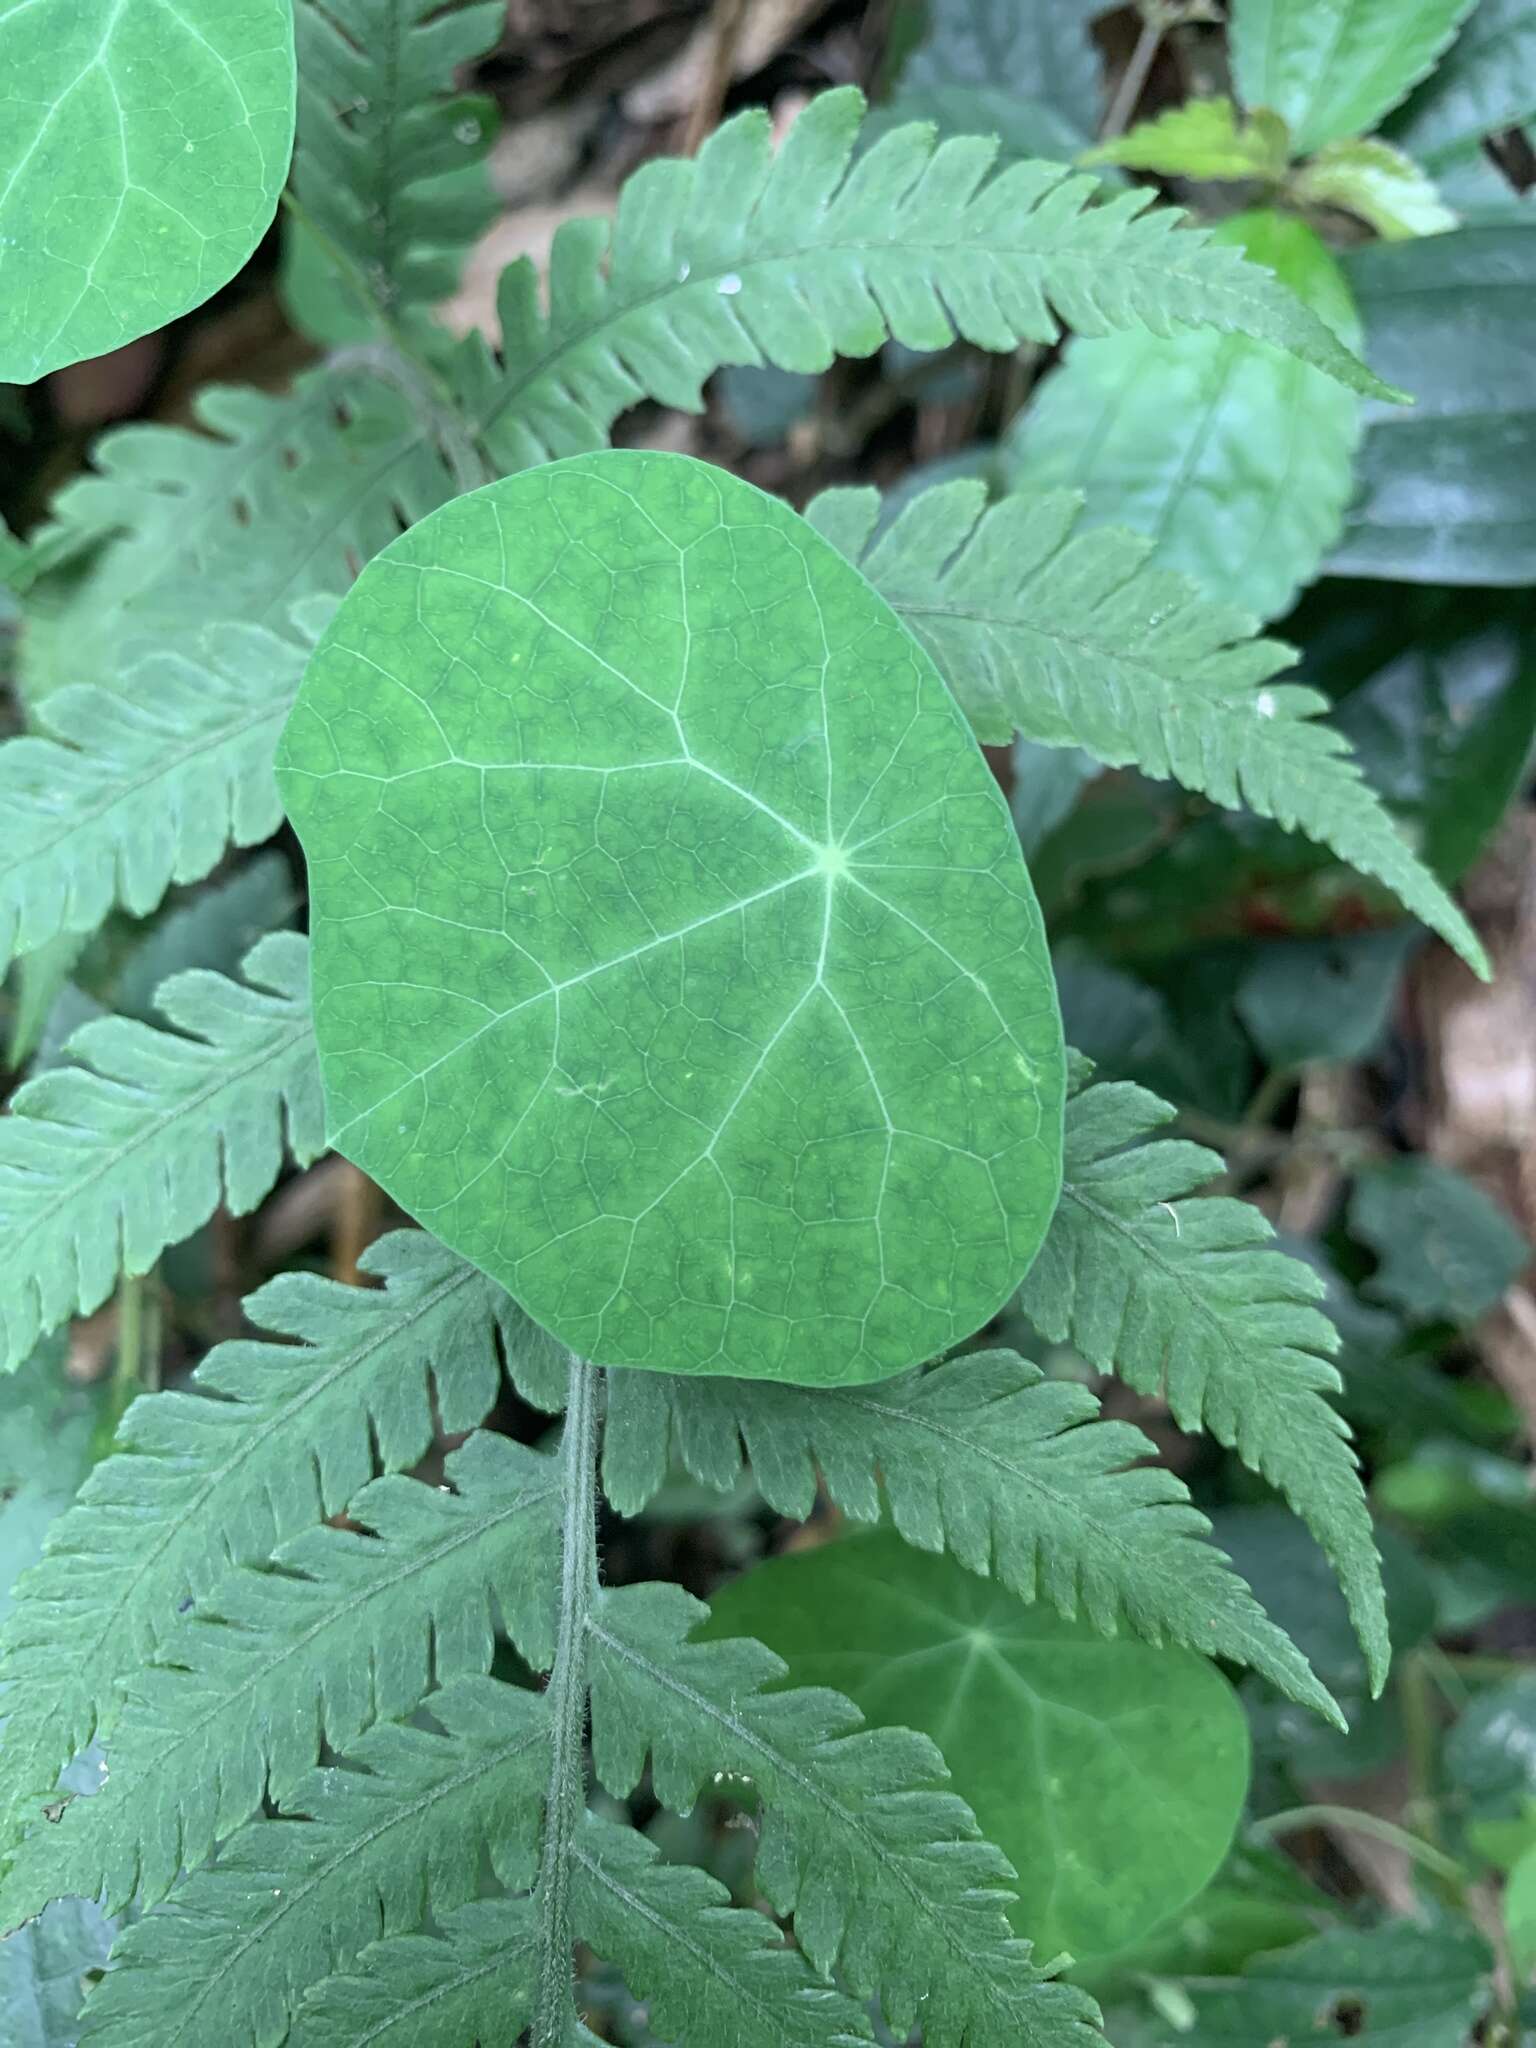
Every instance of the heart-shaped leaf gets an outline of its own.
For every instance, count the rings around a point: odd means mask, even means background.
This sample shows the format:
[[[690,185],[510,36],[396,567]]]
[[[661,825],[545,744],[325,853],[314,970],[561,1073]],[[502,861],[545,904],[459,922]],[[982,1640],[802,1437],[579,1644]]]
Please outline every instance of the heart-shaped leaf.
[[[1063,1080],[1060,1027],[1038,911],[1004,801],[932,663],[861,575],[788,508],[709,466],[679,456],[609,451],[531,470],[458,499],[421,522],[366,568],[316,652],[280,750],[280,782],[311,867],[316,1025],[333,1142],[434,1232],[501,1282],[564,1343],[602,1363],[838,1384],[887,1376],[968,1336],[1012,1293],[1037,1249],[1058,1193]]]
[[[709,1635],[750,1635],[783,1657],[795,1684],[829,1686],[850,1696],[876,1727],[905,1726],[930,1735],[942,1749],[954,1786],[1016,1869],[1014,1929],[1035,1943],[1041,1963],[1065,1950],[1080,1960],[1120,1948],[1175,1912],[1211,1880],[1229,1849],[1249,1782],[1249,1742],[1243,1712],[1230,1685],[1213,1666],[1189,1652],[1101,1634],[972,1575],[952,1560],[911,1550],[891,1531],[880,1531],[776,1559],[740,1577],[713,1601]]]

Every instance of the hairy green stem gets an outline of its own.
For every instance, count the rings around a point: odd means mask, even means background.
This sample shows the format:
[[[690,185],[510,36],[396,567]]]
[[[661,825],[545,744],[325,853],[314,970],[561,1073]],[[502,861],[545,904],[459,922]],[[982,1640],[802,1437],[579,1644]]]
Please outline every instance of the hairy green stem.
[[[555,1659],[547,1693],[551,1714],[551,1760],[537,1891],[539,1910],[536,2008],[531,2032],[532,2048],[568,2048],[576,2034],[570,1896],[574,1842],[586,1801],[587,1630],[597,1588],[596,1489],[600,1371],[572,1354],[562,1458],[563,1510],[561,1603]]]

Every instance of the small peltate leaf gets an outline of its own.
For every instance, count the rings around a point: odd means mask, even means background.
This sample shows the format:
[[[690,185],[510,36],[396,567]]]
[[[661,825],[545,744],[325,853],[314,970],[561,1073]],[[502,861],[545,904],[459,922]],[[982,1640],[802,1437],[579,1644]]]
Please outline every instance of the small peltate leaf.
[[[1107,1953],[1134,1940],[1198,1892],[1227,1853],[1248,1787],[1249,1743],[1246,1719],[1231,1686],[1210,1666],[1184,1652],[1103,1637],[968,1576],[948,1560],[923,1557],[882,1531],[776,1559],[743,1576],[714,1599],[708,1635],[752,1635],[784,1658],[795,1683],[831,1686],[851,1697],[874,1726],[917,1728],[941,1745],[954,1786],[1019,1872],[1011,1921],[1042,1955]]]

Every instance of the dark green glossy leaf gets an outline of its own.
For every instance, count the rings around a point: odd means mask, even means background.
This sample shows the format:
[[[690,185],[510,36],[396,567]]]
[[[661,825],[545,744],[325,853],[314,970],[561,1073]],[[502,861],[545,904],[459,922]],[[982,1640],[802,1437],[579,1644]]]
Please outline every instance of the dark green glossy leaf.
[[[1234,1004],[1263,1058],[1273,1066],[1290,1067],[1315,1059],[1354,1060],[1370,1053],[1384,1031],[1402,971],[1422,936],[1416,926],[1405,925],[1380,931],[1320,939],[1276,939],[1254,945],[1252,962],[1238,985]]]
[[[969,1336],[1008,1298],[1037,1250],[1058,1194],[1064,1058],[1043,932],[1006,805],[934,666],[860,574],[788,508],[716,470],[678,456],[608,453],[546,466],[461,498],[415,526],[365,570],[315,655],[280,750],[279,778],[311,864],[316,1024],[332,1141],[574,1349],[603,1363],[839,1384],[888,1376]]]
[[[1107,0],[929,0],[927,36],[907,61],[899,80],[902,94],[961,86],[987,89],[1041,109],[1054,124],[1086,141],[1098,126],[1100,107],[1099,63],[1087,28],[1091,17],[1104,9]]]
[[[1471,1179],[1433,1160],[1415,1156],[1369,1165],[1358,1175],[1349,1208],[1350,1232],[1376,1254],[1379,1263],[1365,1290],[1420,1322],[1471,1323],[1491,1308],[1531,1257],[1530,1246],[1500,1206]]]
[[[1388,125],[1390,136],[1432,171],[1455,162],[1493,132],[1518,126],[1536,116],[1536,0],[1481,0],[1430,78],[1417,88]]]
[[[784,1657],[796,1682],[829,1685],[849,1694],[875,1725],[914,1727],[939,1742],[958,1791],[1019,1872],[1015,1927],[1035,1943],[1043,1960],[1063,1949],[1080,1956],[1120,1947],[1200,1890],[1227,1852],[1247,1786],[1248,1748],[1242,1716],[1229,1686],[1211,1666],[1186,1653],[1101,1635],[1016,1599],[949,1561],[910,1550],[884,1531],[778,1559],[735,1582],[714,1602],[710,1634],[751,1633]]]
[[[1519,785],[1536,736],[1536,599],[1526,592],[1384,587],[1377,583],[1328,578],[1309,594],[1285,628],[1300,642],[1306,678],[1339,700],[1336,721],[1352,742],[1373,785],[1413,833],[1425,861],[1443,881],[1453,882],[1469,867]]]
[[[64,7],[13,2],[0,10],[0,67],[6,79],[7,113],[0,140],[0,380],[27,383],[62,365],[118,347],[202,303],[246,262],[271,221],[287,171],[294,130],[295,81],[292,0],[76,0]]]
[[[1536,1804],[1536,1675],[1535,1671],[1516,1676],[1479,1694],[1462,1712],[1446,1737],[1443,1752],[1444,1769],[1456,1803],[1463,1807],[1469,1820],[1511,1820]]]
[[[1492,1959],[1480,1934],[1467,1923],[1423,1924],[1405,1919],[1363,1933],[1341,1927],[1288,1951],[1256,1958],[1240,1979],[1188,1982],[1189,2009],[1186,2027],[1155,2030],[1148,2039],[1162,2048],[1187,2040],[1205,2048],[1284,2048],[1342,2037],[1359,2037],[1375,2048],[1466,2048],[1474,2026],[1489,2003]]]
[[[1281,1507],[1266,1505],[1221,1510],[1212,1518],[1217,1539],[1282,1629],[1300,1644],[1343,1708],[1351,1727],[1345,1736],[1298,1712],[1261,1683],[1248,1680],[1243,1688],[1253,1719],[1257,1752],[1263,1762],[1284,1766],[1299,1785],[1313,1778],[1347,1778],[1365,1774],[1387,1763],[1402,1746],[1401,1714],[1393,1693],[1373,1700],[1366,1665],[1329,1562],[1307,1530]],[[1390,1528],[1376,1525],[1393,1658],[1397,1659],[1429,1635],[1436,1621],[1433,1585],[1409,1545]]]
[[[1401,381],[1417,401],[1410,409],[1367,405],[1367,430],[1358,463],[1360,492],[1331,565],[1338,572],[1417,582],[1515,586],[1536,581],[1536,513],[1529,484],[1536,464],[1536,352],[1530,347],[1530,307],[1536,299],[1536,236],[1519,227],[1479,227],[1394,245],[1379,244],[1353,251],[1345,265],[1364,322],[1366,358],[1380,374]]]

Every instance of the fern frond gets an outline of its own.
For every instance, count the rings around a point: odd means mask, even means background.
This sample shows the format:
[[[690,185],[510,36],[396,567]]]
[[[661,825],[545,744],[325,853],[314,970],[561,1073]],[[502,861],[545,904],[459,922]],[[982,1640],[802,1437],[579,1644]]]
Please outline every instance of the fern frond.
[[[900,1535],[922,1550],[949,1551],[970,1570],[995,1577],[1025,1601],[1044,1599],[1070,1618],[1080,1611],[1106,1634],[1125,1624],[1155,1643],[1169,1640],[1261,1670],[1283,1691],[1343,1725],[1337,1708],[1294,1645],[1270,1620],[1209,1538],[1209,1526],[1178,1479],[1162,1467],[1135,1464],[1155,1448],[1133,1424],[1097,1418],[1099,1402],[1080,1384],[1046,1380],[1039,1367],[1008,1351],[991,1351],[869,1387],[819,1389],[725,1379],[684,1382],[668,1375],[633,1372],[610,1375],[610,1423],[604,1446],[604,1489],[619,1512],[632,1513],[663,1484],[673,1443],[693,1477],[724,1491],[741,1477],[743,1446],[763,1496],[781,1515],[808,1518],[821,1480],[837,1507],[857,1521],[878,1521],[884,1493]]]
[[[287,2022],[304,1992],[348,1966],[369,1943],[416,1928],[428,1914],[441,1921],[479,1892],[482,1853],[505,1885],[517,1890],[532,1881],[548,1743],[547,1719],[540,1696],[487,1678],[464,1678],[430,1696],[433,1727],[381,1724],[361,1736],[348,1753],[348,1768],[317,1768],[292,1789],[280,1818],[254,1820],[222,1845],[216,1864],[190,1874],[172,1899],[127,1927],[115,1946],[111,1968],[87,2005],[82,2040],[113,2048],[203,2048],[212,2040],[234,2048],[261,2048],[284,2039]]]
[[[295,13],[300,90],[292,182],[304,216],[342,256],[386,316],[445,297],[457,285],[463,254],[495,211],[487,179],[473,174],[494,133],[494,107],[482,97],[454,96],[455,70],[496,45],[505,24],[505,9],[494,2],[444,11],[436,0],[302,0]]]
[[[602,446],[617,415],[643,397],[698,411],[703,381],[721,365],[765,362],[797,372],[825,370],[835,355],[868,356],[888,338],[929,351],[963,338],[992,351],[1057,340],[1062,320],[1090,335],[1143,326],[1164,335],[1192,325],[1249,333],[1297,354],[1355,388],[1382,395],[1385,388],[1271,274],[1188,229],[1175,209],[1148,210],[1149,192],[1131,189],[1105,201],[1097,179],[1048,163],[1015,163],[991,177],[997,142],[969,136],[936,143],[931,125],[914,124],[889,132],[853,162],[865,103],[852,88],[819,94],[775,151],[767,113],[751,110],[722,125],[693,160],[656,159],[627,180],[613,225],[591,219],[562,225],[552,248],[547,312],[530,262],[510,267],[498,293],[506,372],[484,371],[466,393],[487,444],[505,471]]]
[[[42,569],[79,546],[115,534],[92,578],[93,629],[112,649],[132,636],[160,647],[195,643],[210,618],[257,623],[282,633],[300,600],[343,593],[366,561],[403,530],[460,490],[484,480],[463,429],[422,386],[418,375],[384,348],[345,349],[278,396],[243,387],[211,386],[195,402],[197,431],[146,423],[105,433],[92,447],[93,470],[60,490],[30,552]]]
[[[1384,1680],[1390,1653],[1379,1567],[1369,1514],[1346,1424],[1327,1399],[1341,1384],[1329,1359],[1340,1339],[1318,1303],[1325,1286],[1310,1268],[1274,1249],[1270,1224],[1252,1204],[1222,1197],[1185,1200],[1222,1168],[1219,1156],[1187,1141],[1143,1141],[1175,1113],[1157,1097],[1132,1084],[1100,1084],[1068,1101],[1063,1191],[1056,1217],[1019,1296],[1024,1313],[1051,1341],[1070,1341],[1096,1370],[1113,1372],[1143,1394],[1165,1397],[1180,1428],[1207,1431],[1280,1490],[1312,1530],[1337,1571],[1378,1692]]]
[[[0,1369],[13,1370],[42,1333],[104,1301],[121,1273],[143,1274],[166,1247],[187,1238],[222,1204],[236,1214],[251,1210],[273,1185],[286,1147],[301,1163],[317,1156],[323,1145],[323,1114],[309,1012],[306,942],[295,934],[278,933],[261,940],[243,962],[244,982],[197,970],[174,977],[158,991],[158,1005],[175,1029],[163,1031],[129,1018],[102,1018],[83,1025],[65,1047],[71,1058],[20,1087],[0,1125],[0,1268],[7,1281],[0,1299]]]
[[[159,1393],[136,1400],[121,1424],[116,1453],[95,1468],[75,1505],[52,1527],[43,1561],[22,1578],[0,1636],[0,1714],[0,1848],[51,1800],[63,1767],[96,1735],[107,1734],[121,1703],[116,1683],[152,1660],[190,1601],[206,1595],[232,1565],[264,1559],[276,1545],[342,1510],[374,1472],[408,1469],[425,1455],[435,1437],[434,1409],[443,1430],[465,1432],[482,1422],[500,1392],[498,1342],[519,1365],[546,1344],[500,1289],[421,1231],[391,1233],[365,1253],[360,1265],[384,1287],[363,1290],[304,1274],[283,1275],[246,1300],[249,1320],[285,1342],[234,1340],[214,1348],[193,1376],[193,1391]]]
[[[655,1795],[670,1809],[687,1812],[717,1772],[733,1771],[753,1780],[765,1804],[757,1880],[778,1913],[793,1916],[797,1942],[817,1970],[840,1973],[860,1997],[880,1993],[892,2030],[902,2037],[920,2019],[927,2048],[1087,2048],[1098,2042],[1091,2003],[1075,1989],[1043,1981],[1005,1919],[1009,1865],[978,1836],[969,1808],[938,1789],[946,1770],[934,1745],[908,1730],[867,1730],[850,1701],[821,1690],[768,1691],[785,1673],[781,1661],[761,1645],[744,1639],[690,1644],[688,1634],[708,1611],[675,1586],[648,1585],[600,1594],[588,1627],[593,1759],[599,1782],[620,1798],[636,1787],[649,1758]]]
[[[686,2042],[732,2042],[735,2048],[852,2048],[873,2038],[862,2009],[841,1992],[817,1979],[798,1951],[785,1945],[764,1915],[731,1908],[725,1888],[696,1868],[663,1866],[653,1845],[632,1831],[589,1813],[573,1846],[575,1931],[598,1955],[617,1965],[630,1991],[648,2003],[650,2023],[665,2036]]]
[[[316,1986],[296,2015],[284,2048],[463,2048],[463,2043],[518,2039],[531,2017],[536,1925],[528,1898],[476,1900],[445,1916],[438,1936],[410,1933],[379,1941],[362,1954],[356,1970]]]
[[[558,1468],[550,1459],[500,1436],[479,1432],[447,1460],[445,1488],[393,1474],[369,1483],[348,1508],[353,1528],[310,1528],[275,1552],[269,1567],[238,1566],[169,1634],[158,1659],[126,1682],[127,1703],[105,1748],[109,1775],[95,1796],[76,1798],[24,1837],[0,1886],[0,1920],[25,1919],[55,1896],[104,1897],[113,1912],[136,1897],[154,1903],[270,1796],[282,1800],[314,1765],[322,1741],[343,1752],[369,1724],[411,1712],[433,1682],[487,1671],[495,1645],[496,1613],[526,1658],[537,1666],[549,1659],[558,1571]]]
[[[877,538],[880,498],[874,490],[832,490],[813,502],[806,515],[872,582],[932,655],[981,739],[998,744],[1017,732],[1044,745],[1081,748],[1111,766],[1138,765],[1148,776],[1173,779],[1227,807],[1244,806],[1326,846],[1353,867],[1380,880],[1484,975],[1487,956],[1460,911],[1417,856],[1362,774],[1343,734],[1317,717],[1330,706],[1321,692],[1272,680],[1296,659],[1284,644],[1254,637],[1256,620],[1210,600],[1186,577],[1147,566],[1151,541],[1113,528],[1079,529],[1080,500],[1075,493],[1014,494],[987,508],[985,485],[964,479],[936,486],[910,502]]]
[[[94,933],[116,905],[142,917],[156,908],[170,886],[209,875],[230,845],[252,846],[274,833],[283,819],[272,766],[277,737],[304,669],[305,651],[266,631],[233,625],[210,631],[196,657],[171,651],[147,656],[129,670],[118,692],[83,684],[50,692],[36,714],[40,732],[0,743],[0,804],[7,821],[7,842],[0,877],[0,968],[60,936]]]

